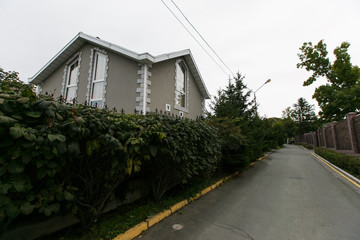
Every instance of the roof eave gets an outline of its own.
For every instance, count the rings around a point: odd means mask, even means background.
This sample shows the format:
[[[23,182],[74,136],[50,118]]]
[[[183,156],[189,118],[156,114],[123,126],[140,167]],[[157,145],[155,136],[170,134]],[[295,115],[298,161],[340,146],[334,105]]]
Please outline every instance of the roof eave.
[[[66,49],[67,49],[80,37],[81,33],[82,32],[80,32],[67,44],[48,62],[32,77],[27,79],[29,80],[29,83],[38,84],[39,84],[42,82],[40,76],[45,75],[46,75],[44,72],[50,65],[64,53]]]
[[[160,55],[155,57],[148,53],[139,54],[130,50],[100,39],[86,34],[81,32],[80,32],[67,44],[46,64],[32,77],[28,79],[30,83],[36,84],[40,84],[62,64],[69,58],[75,54],[84,44],[88,42],[95,45],[105,48],[109,50],[117,53],[135,61],[147,64],[151,64],[164,61],[171,59],[180,57],[184,57],[190,66],[189,66],[202,95],[206,99],[210,99],[210,95],[205,85],[195,61],[190,50],[188,49],[184,50]]]
[[[137,53],[109,42],[104,41],[98,38],[80,32],[67,44],[46,64],[32,77],[28,79],[30,83],[39,84],[43,81],[64,62],[70,57],[75,54],[78,49],[87,42],[105,48],[109,50],[125,56],[130,59],[140,62],[142,62],[150,64],[154,62],[154,57],[147,53],[143,54],[139,54]]]

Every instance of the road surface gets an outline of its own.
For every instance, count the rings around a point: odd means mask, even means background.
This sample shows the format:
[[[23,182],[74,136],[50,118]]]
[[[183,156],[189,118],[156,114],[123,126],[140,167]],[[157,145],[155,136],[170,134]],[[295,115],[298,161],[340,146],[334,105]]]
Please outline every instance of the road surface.
[[[285,147],[272,153],[265,159],[260,161],[231,181],[214,190],[148,230],[141,235],[141,240],[240,240],[244,239],[267,240],[280,240],[284,239],[297,240],[312,239],[331,240],[360,239],[360,196],[359,189],[335,174],[320,161],[311,155],[311,151],[305,150],[300,146],[286,145]],[[173,225],[179,229],[174,231]]]

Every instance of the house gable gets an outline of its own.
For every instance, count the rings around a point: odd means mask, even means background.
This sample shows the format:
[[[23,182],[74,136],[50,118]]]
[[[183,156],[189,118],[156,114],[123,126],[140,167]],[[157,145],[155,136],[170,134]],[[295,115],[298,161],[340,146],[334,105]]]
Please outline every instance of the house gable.
[[[192,73],[189,71],[188,77],[187,86],[186,110],[180,109],[175,107],[176,103],[175,95],[176,83],[176,63],[180,60],[184,62],[188,68],[188,65],[184,57],[180,57],[178,58],[168,59],[154,64],[152,65],[151,74],[152,72],[151,81],[151,102],[149,105],[152,111],[158,110],[159,111],[166,111],[172,114],[179,116],[181,111],[183,114],[183,116],[190,118],[195,118],[200,115],[204,110],[204,99]],[[166,105],[169,105],[169,110],[166,110]]]
[[[160,55],[155,57],[147,53],[139,54],[102,40],[80,33],[69,42],[61,51],[30,79],[31,83],[37,84],[42,92],[54,93],[55,99],[61,95],[68,101],[69,96],[79,103],[95,104],[97,106],[121,109],[128,113],[135,111],[144,112],[169,109],[174,114],[194,118],[202,113],[204,109],[204,99],[209,99],[210,97],[190,50],[186,50]],[[96,73],[99,65],[100,66],[101,78]],[[176,86],[181,86],[181,92]]]
[[[88,35],[80,32],[62,49],[43,67],[32,77],[28,81],[34,84],[39,85],[44,81],[51,75],[70,58],[80,50],[85,44],[89,43],[98,47],[106,50],[120,55],[142,64],[150,64],[158,63],[163,61],[180,57],[184,57],[188,64],[190,71],[193,75],[196,83],[200,90],[202,95],[205,99],[209,99],[210,97],[190,50],[186,50],[164,54],[155,57],[147,53],[139,54],[122,47]]]

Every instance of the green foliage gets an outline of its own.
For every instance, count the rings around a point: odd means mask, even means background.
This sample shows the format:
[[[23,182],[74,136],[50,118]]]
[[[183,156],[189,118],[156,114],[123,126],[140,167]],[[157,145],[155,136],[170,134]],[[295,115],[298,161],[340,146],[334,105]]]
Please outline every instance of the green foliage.
[[[281,128],[286,137],[286,138],[290,138],[294,137],[297,133],[298,131],[298,127],[296,123],[293,119],[289,118],[283,118],[277,123],[281,125]]]
[[[254,101],[249,100],[251,93],[243,82],[245,77],[238,73],[236,77],[234,77],[233,82],[229,79],[229,83],[224,90],[218,90],[218,96],[215,96],[211,108],[213,111],[215,116],[220,118],[224,117],[235,118],[249,119],[255,115],[256,111],[256,106],[254,105]]]
[[[130,176],[140,171],[149,178],[149,182],[153,188],[155,199],[159,200],[164,193],[176,184],[187,181],[197,176],[208,177],[215,171],[220,155],[220,146],[217,135],[217,131],[200,120],[196,121],[157,115],[125,115],[88,106],[63,104],[53,101],[49,96],[36,96],[31,85],[24,84],[18,80],[16,73],[5,73],[1,68],[0,91],[0,136],[2,140],[0,144],[0,228],[6,228],[10,222],[22,215],[41,214],[48,216],[58,212],[72,211],[81,221],[84,227],[88,227],[95,220],[108,201],[114,197],[115,190]]]
[[[189,119],[171,118],[165,116],[151,115],[146,117],[143,127],[151,133],[156,133],[144,136],[144,140],[147,144],[143,153],[145,157],[143,169],[152,188],[155,200],[159,201],[165,192],[180,183],[184,183],[195,176],[208,177],[215,171],[220,157],[220,145],[218,141],[217,132],[211,127],[207,125],[201,120],[194,121]]]
[[[174,188],[167,193],[165,195],[160,201],[156,202],[149,198],[145,198],[137,201],[131,204],[125,204],[111,212],[101,215],[96,223],[91,228],[86,230],[78,228],[76,225],[62,230],[49,236],[40,239],[43,240],[86,240],[113,239],[118,235],[124,232],[150,217],[164,210],[168,209],[175,204],[186,199],[189,199],[199,193],[204,189],[212,185],[222,178],[220,177],[207,179],[195,178],[186,184],[182,184]]]
[[[284,143],[286,139],[286,133],[283,132],[286,126],[290,132],[290,126],[277,119],[272,119],[260,118],[257,113],[257,107],[254,100],[249,101],[251,90],[247,90],[246,85],[243,83],[244,77],[239,74],[233,79],[233,83],[230,81],[226,89],[219,91],[213,102],[211,107],[214,112],[215,119],[211,119],[210,124],[218,128],[222,145],[223,159],[222,163],[225,170],[247,167],[250,162],[254,161],[264,153],[272,148],[276,148]],[[232,131],[233,135],[228,133]]]
[[[123,150],[118,142],[112,135],[110,127],[112,123],[106,116],[105,111],[87,107],[64,105],[50,100],[46,97],[37,97],[33,91],[32,86],[21,83],[13,74],[13,78],[3,77],[0,82],[0,110],[2,116],[13,120],[2,122],[0,129],[1,139],[5,140],[0,144],[1,168],[0,185],[2,202],[0,206],[1,218],[1,226],[6,227],[10,222],[21,214],[28,215],[35,212],[48,216],[65,209],[71,209],[82,221],[85,225],[92,221],[102,209],[105,203],[110,197],[114,189],[126,176],[124,169],[126,159],[122,158]],[[95,141],[91,154],[87,155],[79,154],[86,151],[86,144],[90,141]],[[87,121],[78,121],[84,115]]]
[[[360,178],[360,158],[335,152],[331,150],[319,147],[315,149],[315,153],[319,155],[330,162],[342,169],[348,172],[358,178]]]
[[[344,42],[333,51],[336,59],[332,64],[327,56],[326,44],[321,40],[318,44],[314,45],[310,42],[308,43],[304,43],[300,49],[301,53],[298,54],[300,61],[297,65],[298,68],[304,68],[313,74],[304,82],[304,86],[310,85],[320,78],[326,78],[328,84],[317,87],[313,96],[317,101],[321,109],[319,113],[323,120],[327,122],[342,120],[348,112],[359,112],[360,92],[360,70],[358,66],[353,66],[350,61],[350,55],[347,53],[350,43]]]
[[[240,120],[238,117],[233,119],[225,117],[226,118],[212,118],[207,121],[209,125],[214,127],[218,130],[220,143],[221,145],[222,158],[219,162],[219,170],[223,169],[227,171],[232,171],[235,169],[247,166],[248,162],[244,161],[241,157],[241,153],[244,149],[245,142],[245,138],[242,134],[241,130],[239,126]]]
[[[314,110],[314,106],[309,104],[304,98],[299,98],[297,102],[293,106],[292,116],[296,123],[297,123],[298,129],[298,134],[310,132],[311,131],[315,131],[317,127],[316,126],[316,118]]]
[[[300,145],[307,149],[313,149],[313,146],[306,143],[295,143],[296,145]]]

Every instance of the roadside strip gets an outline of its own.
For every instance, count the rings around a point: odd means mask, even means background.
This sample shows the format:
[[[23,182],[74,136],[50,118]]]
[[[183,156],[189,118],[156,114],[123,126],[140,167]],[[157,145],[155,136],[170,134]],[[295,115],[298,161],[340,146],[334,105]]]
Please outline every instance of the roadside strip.
[[[212,190],[216,188],[223,183],[231,179],[239,174],[237,170],[235,173],[220,180],[214,184],[204,189],[199,193],[196,194],[195,197],[181,201],[175,204],[169,208],[151,217],[140,223],[128,230],[124,233],[117,236],[112,240],[131,240],[140,235],[144,231],[161,221],[188,204],[205,195]],[[267,157],[265,154],[264,156],[251,163],[250,166],[253,166],[256,162],[261,160]]]
[[[312,153],[312,155],[324,163],[333,170],[347,180],[358,188],[360,188],[360,180],[359,180],[350,174],[338,167],[329,162],[320,156],[314,153]]]

